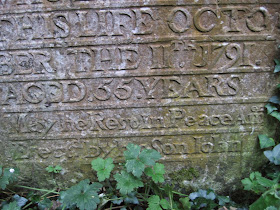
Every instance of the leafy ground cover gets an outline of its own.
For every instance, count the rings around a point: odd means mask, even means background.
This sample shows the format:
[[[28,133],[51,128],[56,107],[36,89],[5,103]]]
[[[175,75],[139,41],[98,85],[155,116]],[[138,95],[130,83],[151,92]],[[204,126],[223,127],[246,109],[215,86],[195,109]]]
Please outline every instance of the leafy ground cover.
[[[264,154],[269,160],[269,170],[264,174],[257,172],[252,172],[249,177],[242,180],[244,190],[251,191],[257,195],[259,195],[258,199],[249,206],[243,206],[234,202],[227,196],[218,195],[212,190],[206,190],[200,189],[187,195],[180,192],[175,191],[171,186],[164,184],[165,169],[163,164],[156,162],[162,157],[156,150],[150,149],[141,149],[139,145],[128,144],[127,149],[124,153],[125,161],[121,166],[118,172],[113,175],[113,169],[116,167],[112,158],[103,159],[99,158],[95,159],[91,162],[92,168],[97,174],[98,182],[92,182],[88,179],[80,181],[79,183],[66,190],[62,191],[58,189],[49,190],[45,189],[38,189],[26,186],[17,185],[13,185],[16,181],[19,174],[18,169],[12,168],[4,168],[0,167],[0,186],[2,190],[1,199],[1,208],[5,210],[30,209],[37,209],[41,210],[50,209],[79,209],[83,210],[100,209],[132,209],[139,210],[143,209],[154,210],[170,209],[174,210],[187,209],[229,209],[272,210],[280,208],[280,186],[279,182],[280,176],[280,144],[276,145],[274,140],[265,135],[259,135],[260,147],[265,149]],[[48,166],[45,171],[55,174],[62,170],[62,166]],[[24,189],[30,191],[18,194],[11,190],[8,186],[14,187],[16,189]]]
[[[168,209],[212,209],[222,207],[227,207],[235,205],[229,197],[216,195],[212,190],[199,190],[188,195],[176,192],[171,186],[164,184],[165,168],[163,164],[157,162],[161,157],[160,153],[152,149],[141,149],[139,145],[128,144],[127,149],[124,153],[125,161],[121,166],[119,170],[114,175],[112,172],[115,167],[113,159],[109,158],[105,159],[99,158],[95,159],[91,162],[92,168],[97,174],[98,182],[92,182],[88,179],[82,181],[66,190],[62,191],[56,189],[52,190],[31,188],[31,187],[16,185],[13,187],[31,190],[28,194],[22,194],[20,195],[15,193],[7,187],[16,181],[19,174],[19,170],[12,168],[0,168],[0,186],[3,191],[1,197],[2,201],[1,208],[6,210],[23,209],[79,209],[83,210],[100,209],[134,209],[138,210],[143,209],[155,210]],[[50,166],[45,169],[50,173],[58,173],[63,168],[60,166]]]

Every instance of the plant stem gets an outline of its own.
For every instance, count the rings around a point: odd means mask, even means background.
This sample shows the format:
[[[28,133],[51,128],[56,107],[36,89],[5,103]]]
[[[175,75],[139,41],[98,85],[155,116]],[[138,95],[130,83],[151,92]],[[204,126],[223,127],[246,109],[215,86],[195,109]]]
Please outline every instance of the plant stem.
[[[47,198],[49,199],[54,197],[58,197],[59,195],[57,193],[56,195],[48,196]]]
[[[118,209],[122,209],[120,208],[124,207],[126,206],[118,206],[116,207],[111,207],[104,210]]]
[[[34,203],[31,202],[29,203],[23,208],[21,209],[25,209]]]
[[[169,191],[169,200],[171,209],[173,209],[173,197],[171,193]],[[173,192],[172,190],[171,192]]]
[[[148,186],[147,192],[146,190],[145,193],[146,198],[147,198],[150,192],[151,188],[151,182]]]
[[[7,190],[8,190],[14,194],[16,194],[16,192],[12,191],[12,190],[7,188]]]
[[[180,193],[175,191],[171,191],[172,193],[183,196],[188,196],[188,195]],[[161,190],[165,190],[163,188],[159,188]]]
[[[52,192],[49,192],[45,193],[45,194],[41,196],[43,198]]]
[[[113,188],[111,184],[107,178],[106,180],[106,184],[110,187],[108,188],[112,190],[110,191],[113,191]]]
[[[4,191],[2,192],[0,192],[7,195],[11,195],[12,194]]]
[[[144,199],[142,199],[138,198],[138,200],[146,201],[147,199],[147,197],[144,197],[141,193],[138,193],[136,194],[142,198]]]
[[[56,194],[60,194],[59,193],[53,190],[49,190],[36,188],[30,187],[19,185],[15,185],[15,187],[18,187],[28,189],[39,191],[52,193]]]
[[[67,207],[66,206],[65,204],[62,209],[63,210]]]

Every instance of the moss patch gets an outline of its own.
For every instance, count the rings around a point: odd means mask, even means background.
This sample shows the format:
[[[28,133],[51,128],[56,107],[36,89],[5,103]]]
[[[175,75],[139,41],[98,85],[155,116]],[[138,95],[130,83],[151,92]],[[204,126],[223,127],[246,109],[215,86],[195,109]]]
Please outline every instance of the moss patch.
[[[183,168],[178,171],[173,172],[169,174],[169,176],[172,180],[173,181],[179,183],[180,183],[186,180],[190,181],[194,179],[194,178],[198,178],[199,176],[199,171],[194,168],[188,168],[190,169]]]

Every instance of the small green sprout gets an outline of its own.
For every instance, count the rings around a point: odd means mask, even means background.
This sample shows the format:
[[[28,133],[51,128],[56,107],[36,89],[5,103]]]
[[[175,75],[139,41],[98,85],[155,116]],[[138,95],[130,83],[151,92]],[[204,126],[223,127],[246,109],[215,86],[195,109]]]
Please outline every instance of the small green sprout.
[[[62,168],[60,165],[53,166],[49,165],[46,169],[47,172],[52,173],[56,173],[56,174],[61,172]]]

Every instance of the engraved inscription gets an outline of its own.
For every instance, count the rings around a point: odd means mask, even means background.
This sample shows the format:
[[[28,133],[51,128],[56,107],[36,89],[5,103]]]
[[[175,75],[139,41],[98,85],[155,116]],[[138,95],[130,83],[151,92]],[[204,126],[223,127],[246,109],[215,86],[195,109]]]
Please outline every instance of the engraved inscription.
[[[174,171],[185,167],[195,167],[201,172],[202,183],[218,180],[218,191],[226,186],[234,186],[239,177],[232,177],[232,170],[241,176],[246,175],[256,156],[258,149],[257,134],[266,133],[268,121],[265,117],[265,104],[272,92],[275,79],[273,75],[273,62],[279,41],[279,4],[274,1],[260,1],[256,4],[249,0],[230,2],[210,1],[206,4],[201,1],[169,1],[71,0],[0,0],[0,156],[5,165],[17,164],[23,167],[38,166],[43,168],[50,163],[63,165],[65,169],[65,180],[74,178],[67,172],[80,170],[79,176],[86,176],[88,164],[93,158],[100,157],[104,158],[113,157],[117,161],[123,161],[122,155],[128,143],[135,143],[144,148],[152,148],[160,152],[167,171]],[[31,176],[35,183],[43,183],[38,176]],[[221,184],[220,173],[227,178]]]
[[[11,154],[16,153],[15,161],[31,160],[42,161],[42,160],[47,161],[52,159],[65,160],[71,161],[74,158],[81,158],[90,159],[98,157],[108,158],[108,156],[117,158],[121,156],[123,151],[127,143],[128,139],[118,140],[118,139],[112,142],[107,142],[100,139],[93,141],[89,139],[70,139],[63,141],[47,141],[41,142],[39,141],[32,145],[30,141],[15,141],[11,142]],[[155,149],[165,156],[166,161],[174,156],[183,157],[183,159],[188,159],[192,156],[198,156],[202,154],[231,153],[241,153],[242,141],[238,140],[222,140],[220,135],[189,135],[187,136],[182,136],[183,141],[179,142],[176,141],[176,136],[172,136],[167,139],[160,138],[148,138],[150,143],[144,143],[140,144],[142,147]],[[43,145],[51,144],[53,146],[46,147]]]
[[[261,32],[267,32],[271,31],[272,27],[270,27],[272,23],[270,18],[273,14],[263,7],[221,7],[217,9],[213,7],[205,7],[192,9],[185,7],[165,8],[157,9],[146,7],[147,8],[119,9],[107,9],[95,10],[95,9],[63,11],[55,12],[16,14],[17,15],[4,15],[0,17],[0,23],[3,33],[1,33],[0,40],[5,42],[27,40],[44,40],[60,38],[65,39],[91,37],[95,37],[99,39],[106,37],[116,38],[152,36],[158,35],[163,36],[178,36],[185,34],[200,33],[201,35],[206,33],[225,34],[245,34],[249,33],[253,34]],[[37,1],[29,3],[34,5],[41,3]],[[204,21],[206,19],[211,21]]]
[[[188,40],[174,40],[163,45],[159,44],[151,44],[112,46],[88,47],[70,48],[66,50],[55,49],[49,50],[8,51],[0,51],[0,77],[9,79],[16,78],[29,78],[38,79],[42,77],[56,79],[90,77],[103,77],[109,75],[120,76],[130,74],[139,75],[140,71],[146,74],[153,74],[161,72],[178,71],[182,74],[195,74],[201,71],[211,73],[220,73],[250,71],[267,71],[268,65],[267,60],[269,55],[273,53],[272,45],[264,42],[236,42],[208,43],[208,42],[196,44]],[[267,46],[271,46],[268,50],[264,50]],[[259,52],[258,49],[264,49]]]
[[[174,132],[174,129],[178,129],[176,134],[183,133],[203,133],[213,129],[216,132],[224,132],[224,130],[238,132],[246,130],[251,130],[251,125],[256,129],[260,128],[264,123],[263,116],[264,107],[258,105],[254,106],[239,106],[238,114],[236,111],[236,105],[219,105],[217,113],[209,112],[206,105],[195,108],[181,108],[175,107],[156,109],[140,108],[111,110],[103,111],[87,111],[65,112],[61,111],[54,114],[49,114],[45,118],[44,113],[36,114],[29,113],[11,114],[3,115],[6,122],[4,127],[11,139],[21,137],[20,139],[24,137],[47,138],[58,137],[63,138],[74,135],[91,136],[103,136],[139,135],[143,134],[148,135],[159,133],[163,136]],[[231,112],[226,108],[230,108]]]
[[[158,100],[167,104],[174,103],[169,99],[176,99],[176,102],[185,103],[201,102],[206,103],[217,103],[217,99],[222,100],[230,97],[233,100],[237,101],[242,99],[247,100],[251,97],[259,98],[270,88],[269,84],[264,81],[259,83],[263,86],[258,89],[258,93],[245,85],[252,82],[256,79],[269,78],[271,74],[267,73],[259,74],[228,74],[185,76],[176,76],[138,77],[90,79],[52,81],[32,82],[4,83],[0,83],[0,104],[9,109],[13,107],[21,107],[23,110],[29,107],[40,108],[47,108],[58,109],[63,107],[68,108],[70,103],[73,109],[80,109],[81,106],[87,108],[93,105],[98,106],[102,106],[106,105],[115,107],[114,102],[121,106],[130,107],[135,105],[135,101],[146,106],[158,104]]]

